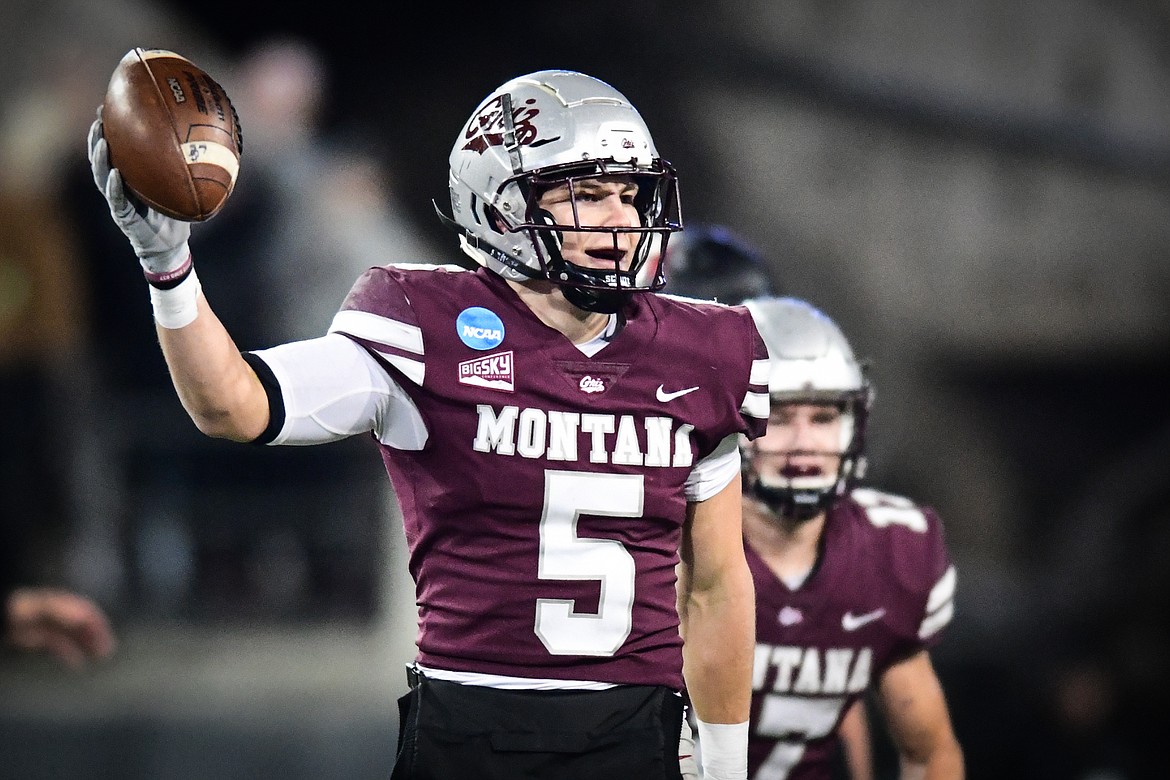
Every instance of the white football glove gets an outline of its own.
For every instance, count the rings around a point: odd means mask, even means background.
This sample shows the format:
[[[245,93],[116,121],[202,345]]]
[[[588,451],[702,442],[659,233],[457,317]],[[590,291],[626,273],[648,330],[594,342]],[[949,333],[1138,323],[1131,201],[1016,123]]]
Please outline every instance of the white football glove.
[[[102,134],[102,122],[99,109],[98,117],[91,126],[88,137],[88,153],[95,184],[108,202],[113,219],[129,240],[150,283],[160,286],[165,286],[186,274],[190,253],[188,242],[191,224],[162,215],[126,193],[119,170],[110,167],[107,143]]]

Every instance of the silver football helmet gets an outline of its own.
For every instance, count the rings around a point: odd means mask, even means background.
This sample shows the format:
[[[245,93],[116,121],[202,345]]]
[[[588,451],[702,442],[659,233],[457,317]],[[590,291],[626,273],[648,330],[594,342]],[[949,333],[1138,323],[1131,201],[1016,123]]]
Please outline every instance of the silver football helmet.
[[[449,180],[453,225],[460,234],[461,249],[476,262],[511,280],[545,279],[561,286],[570,302],[589,311],[616,311],[630,292],[661,289],[665,279],[660,259],[671,232],[681,229],[675,169],[659,157],[650,134],[639,113],[619,91],[594,77],[567,70],[545,70],[514,78],[493,91],[475,110],[451,150]],[[572,192],[576,180],[609,175],[632,175],[640,187],[635,202],[642,223],[637,227],[602,227],[555,223],[550,214],[538,206],[539,195],[551,187],[567,184]],[[640,234],[634,259],[629,268],[591,269],[567,262],[560,253],[562,231],[610,232],[617,248],[619,232]]]
[[[758,452],[753,442],[745,443],[744,457],[746,489],[779,513],[799,519],[811,518],[827,507],[865,474],[864,434],[874,392],[865,367],[858,361],[840,328],[823,312],[805,301],[790,297],[751,298],[745,302],[768,348],[770,359],[768,386],[771,403],[821,403],[836,405],[842,411],[842,429],[839,447],[840,465],[837,474],[804,473],[796,468],[770,480],[763,479],[757,467]]]

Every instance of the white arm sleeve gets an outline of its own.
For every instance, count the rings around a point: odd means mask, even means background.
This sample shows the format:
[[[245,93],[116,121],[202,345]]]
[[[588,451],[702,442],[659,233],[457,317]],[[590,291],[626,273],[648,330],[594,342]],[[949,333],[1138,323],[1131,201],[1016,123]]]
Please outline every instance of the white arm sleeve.
[[[385,370],[366,350],[345,335],[332,333],[320,338],[290,343],[254,352],[272,371],[279,385],[285,412],[284,424],[270,445],[309,445],[334,441],[356,434],[372,431],[383,444],[400,449],[417,450],[425,445],[428,435],[425,425],[414,403]]]
[[[713,452],[696,464],[689,475],[684,487],[685,497],[688,502],[696,502],[705,500],[715,495],[731,482],[741,469],[741,458],[739,446],[739,433],[726,436]]]

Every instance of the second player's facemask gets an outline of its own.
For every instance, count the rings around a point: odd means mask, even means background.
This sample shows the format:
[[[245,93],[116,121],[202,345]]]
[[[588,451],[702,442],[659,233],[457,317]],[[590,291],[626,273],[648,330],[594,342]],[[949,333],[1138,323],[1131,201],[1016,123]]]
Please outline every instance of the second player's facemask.
[[[790,466],[781,469],[779,474],[761,477],[760,458],[783,457],[760,452],[753,442],[744,445],[745,491],[761,500],[779,515],[800,521],[812,518],[824,511],[865,474],[864,437],[873,391],[865,371],[855,358],[849,344],[835,323],[822,312],[803,300],[785,297],[752,298],[745,302],[769,350],[769,395],[772,403],[805,403],[834,405],[841,411],[841,434],[837,454],[841,458],[836,474],[821,473],[818,469]]]

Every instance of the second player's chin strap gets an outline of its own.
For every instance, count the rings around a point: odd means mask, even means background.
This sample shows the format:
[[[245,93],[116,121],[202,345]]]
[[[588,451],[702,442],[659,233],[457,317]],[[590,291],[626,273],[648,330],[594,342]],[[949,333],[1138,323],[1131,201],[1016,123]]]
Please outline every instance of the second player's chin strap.
[[[815,517],[829,507],[837,495],[837,485],[821,489],[799,489],[766,486],[757,478],[750,487],[750,492],[778,516],[804,522]]]
[[[820,486],[795,487],[791,484],[783,485],[765,485],[757,473],[745,487],[745,491],[754,496],[780,517],[802,522],[812,519],[829,508],[837,498],[844,494],[851,484],[855,472],[856,456],[844,455],[841,460],[835,480],[831,484]]]

